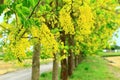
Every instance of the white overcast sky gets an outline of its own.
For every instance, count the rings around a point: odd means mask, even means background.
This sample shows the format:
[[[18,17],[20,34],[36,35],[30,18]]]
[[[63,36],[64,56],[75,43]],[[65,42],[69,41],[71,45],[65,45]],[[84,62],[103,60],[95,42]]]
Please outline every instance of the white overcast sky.
[[[116,42],[117,45],[120,46],[120,27],[117,32],[118,37],[113,36],[113,38]],[[3,13],[0,17],[0,24],[3,20],[3,18],[4,14]],[[12,18],[11,20],[10,18],[9,22],[11,22]],[[12,17],[13,19],[14,15],[12,15]]]
[[[120,46],[120,28],[114,33],[117,33],[118,36],[116,37],[117,36],[113,36],[113,38],[116,42],[117,45]]]

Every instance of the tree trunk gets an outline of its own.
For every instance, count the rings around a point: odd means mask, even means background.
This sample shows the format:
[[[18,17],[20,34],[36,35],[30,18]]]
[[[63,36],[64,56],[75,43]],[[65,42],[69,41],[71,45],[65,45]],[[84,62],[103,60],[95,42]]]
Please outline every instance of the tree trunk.
[[[79,66],[78,65],[78,55],[75,55],[75,67]]]
[[[58,54],[56,54],[58,53],[54,54],[53,67],[52,80],[58,80],[58,72],[59,66],[59,62],[57,58],[58,58]]]
[[[118,0],[119,5],[120,4],[120,0]]]
[[[70,53],[70,56],[68,58],[68,75],[71,76],[75,67],[74,64],[75,66],[74,61],[74,55],[70,49],[69,55]]]
[[[68,62],[68,75],[71,76],[75,67],[74,60],[74,53],[72,52],[71,45],[73,48],[74,44],[74,36],[73,36],[69,34],[68,36],[68,40],[69,48],[70,46],[68,53],[69,51]]]
[[[78,55],[79,59],[78,57],[78,63],[81,63],[83,59],[83,57],[82,52]]]
[[[62,61],[61,59],[61,80],[68,80],[68,66],[67,59],[63,59]]]
[[[68,80],[68,63],[66,58],[62,60],[61,61],[61,80]],[[62,31],[60,37],[61,40],[64,44],[65,46],[65,40],[66,36],[64,31]],[[61,50],[61,56],[65,55],[67,54],[63,51],[65,50]]]
[[[39,59],[40,53],[40,44],[38,43],[37,42],[34,46],[33,56],[32,61],[32,80],[39,80],[40,72],[40,63]]]
[[[4,2],[4,0],[0,0],[0,4],[3,4]]]

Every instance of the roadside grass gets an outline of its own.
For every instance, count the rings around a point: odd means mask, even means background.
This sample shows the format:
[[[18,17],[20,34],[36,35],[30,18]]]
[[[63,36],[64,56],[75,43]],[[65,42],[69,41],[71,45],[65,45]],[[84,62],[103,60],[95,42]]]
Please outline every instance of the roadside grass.
[[[51,71],[49,72],[45,73],[47,72],[41,74],[40,76],[40,80],[52,80],[52,72]]]
[[[98,56],[90,56],[88,57],[79,65],[78,66],[75,70],[74,73],[70,78],[70,80],[119,80],[117,79],[116,78],[114,75],[113,76],[109,70],[107,62],[100,57]]]
[[[0,74],[4,74],[12,71],[15,71],[15,66],[14,62],[6,62],[2,60],[0,60]]]
[[[118,79],[110,72],[109,67],[111,65],[108,65],[107,61],[106,61],[102,58],[98,56],[94,56],[96,55],[92,56],[89,56],[84,59],[81,63],[82,64],[79,64],[77,68],[75,70],[72,76],[68,78],[70,79],[68,80],[120,80]],[[47,72],[49,73],[45,73],[41,74],[40,80],[52,80],[52,72]],[[114,71],[114,68],[113,69]]]
[[[32,59],[27,59],[23,60],[23,62],[22,63],[18,62],[18,60],[4,61],[3,59],[1,60],[0,61],[0,74],[4,74],[10,72],[22,69],[29,68],[32,66]],[[46,64],[53,61],[52,60],[51,58],[47,59],[40,59],[40,64]]]
[[[4,59],[3,58],[3,55],[0,55],[0,60]]]
[[[23,68],[28,68],[32,66],[32,59],[25,59],[23,63]],[[49,59],[40,59],[40,64],[43,65],[41,64],[46,64],[50,62],[52,62],[52,58],[47,58]]]
[[[103,52],[99,53],[100,56],[107,57],[120,56],[120,52]]]

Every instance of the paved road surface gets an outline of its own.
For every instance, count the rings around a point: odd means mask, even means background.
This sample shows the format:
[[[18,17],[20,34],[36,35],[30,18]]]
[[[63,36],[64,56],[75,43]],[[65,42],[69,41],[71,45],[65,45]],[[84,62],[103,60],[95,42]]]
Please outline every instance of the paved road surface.
[[[0,75],[0,80],[31,80],[31,67],[30,69],[26,69],[13,72],[2,75]],[[40,73],[41,73],[52,70],[52,63],[48,63],[48,64],[41,65],[40,68]]]

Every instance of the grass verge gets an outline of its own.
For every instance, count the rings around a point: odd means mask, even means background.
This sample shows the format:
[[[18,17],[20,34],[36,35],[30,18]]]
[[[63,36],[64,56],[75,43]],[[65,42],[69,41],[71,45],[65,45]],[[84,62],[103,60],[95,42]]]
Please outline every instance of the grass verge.
[[[14,71],[22,69],[29,68],[32,66],[32,59],[25,59],[25,61],[24,59],[22,63],[18,62],[18,60],[7,61],[1,60],[0,61],[0,75],[3,74]],[[51,60],[53,59],[40,59],[40,64],[43,65],[41,64],[46,64],[53,61]]]
[[[73,74],[69,79],[70,80],[120,80],[118,79],[110,72],[108,63],[106,62],[108,61],[106,61],[100,57],[96,56],[88,56],[90,57],[86,57],[84,61],[83,59],[83,62],[79,65],[78,66],[75,70]],[[41,74],[40,80],[52,80],[52,72],[47,72],[49,73],[45,73]]]
[[[111,57],[116,56],[120,56],[120,52],[104,52],[99,54],[102,56],[105,57]]]

